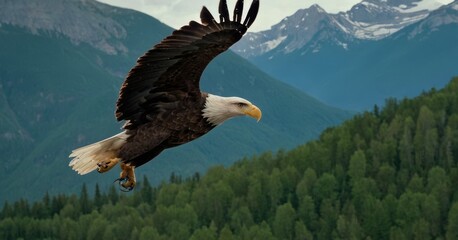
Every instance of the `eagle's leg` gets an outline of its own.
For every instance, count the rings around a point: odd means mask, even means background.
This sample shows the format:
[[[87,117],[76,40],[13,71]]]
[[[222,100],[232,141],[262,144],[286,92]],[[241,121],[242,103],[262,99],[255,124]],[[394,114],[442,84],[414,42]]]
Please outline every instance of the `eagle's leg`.
[[[136,179],[134,171],[134,166],[132,166],[128,163],[122,163],[120,164],[122,171],[120,175],[120,178],[118,179],[117,180],[122,188],[121,190],[131,191],[135,186],[136,184]]]
[[[98,167],[97,170],[99,173],[103,173],[108,171],[112,169],[120,160],[119,158],[111,158],[113,159],[103,161],[98,163],[97,164]]]

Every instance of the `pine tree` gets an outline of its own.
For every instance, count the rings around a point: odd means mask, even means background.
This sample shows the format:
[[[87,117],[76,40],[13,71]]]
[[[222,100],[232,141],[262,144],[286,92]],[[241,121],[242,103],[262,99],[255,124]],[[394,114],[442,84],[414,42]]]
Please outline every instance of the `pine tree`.
[[[3,207],[0,215],[0,219],[4,219],[13,217],[14,215],[14,211],[13,209],[8,202],[9,201],[5,201],[3,205]]]
[[[104,199],[104,197],[103,197],[98,184],[97,183],[95,187],[94,200],[94,205],[98,211],[99,210],[100,210],[103,204],[105,204]]]
[[[348,174],[353,182],[364,177],[366,173],[366,158],[364,152],[360,150],[356,150],[351,157],[349,167]]]
[[[223,229],[220,232],[218,240],[233,240],[235,239],[233,234],[229,227],[227,226],[229,225],[225,225]]]
[[[404,127],[401,138],[399,144],[400,169],[401,168],[407,170],[407,172],[412,172],[415,170],[413,166],[414,162],[414,151],[413,142],[414,130],[415,124],[413,120],[409,115],[405,120],[404,123]]]
[[[210,227],[203,226],[202,228],[196,230],[192,235],[190,239],[191,240],[199,240],[203,239],[210,240],[217,240],[217,236],[216,227],[213,223],[210,226]]]
[[[142,187],[140,191],[141,191],[140,193],[142,197],[143,202],[149,203],[153,203],[153,189],[150,184],[148,179],[145,175],[142,182]]]
[[[275,216],[273,223],[273,230],[276,237],[280,239],[292,239],[294,231],[295,215],[296,215],[295,211],[289,202],[278,207],[276,211]]]
[[[140,235],[139,239],[142,240],[152,240],[152,239],[156,240],[160,238],[160,236],[156,229],[154,227],[150,226],[147,226],[141,229],[143,230],[140,231]]]
[[[433,112],[426,106],[422,106],[417,120],[415,135],[414,139],[415,155],[415,163],[419,172],[431,166],[431,162],[435,159],[436,156],[435,149],[438,143],[437,134],[437,129],[435,129],[435,121]]]
[[[84,214],[90,213],[92,209],[91,203],[89,198],[87,188],[85,182],[82,187],[81,193],[80,194],[79,205],[81,209],[81,212]]]
[[[108,199],[112,204],[116,204],[118,202],[119,198],[118,192],[114,185],[113,185],[109,188],[108,195]]]
[[[458,239],[458,202],[455,202],[450,209],[448,216],[448,223],[446,229],[446,239],[449,240]]]
[[[302,221],[296,221],[295,226],[294,239],[297,240],[313,240],[313,235]]]

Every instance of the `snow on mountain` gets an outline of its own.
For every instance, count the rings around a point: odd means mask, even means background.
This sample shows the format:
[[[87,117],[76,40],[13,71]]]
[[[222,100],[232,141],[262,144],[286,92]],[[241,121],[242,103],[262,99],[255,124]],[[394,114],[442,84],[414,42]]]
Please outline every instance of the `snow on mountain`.
[[[452,3],[451,8],[457,11],[458,11],[458,1],[454,1],[456,2]]]
[[[340,28],[332,16],[319,6],[316,4],[307,9],[299,10],[291,16],[285,18],[279,23],[273,26],[268,30],[256,33],[250,33],[237,44],[233,48],[237,53],[246,57],[261,55],[274,50],[284,53],[289,53],[297,49],[301,48],[315,37],[317,33],[327,27],[336,28]]]
[[[408,37],[413,38],[419,34],[427,32],[436,31],[438,27],[451,24],[458,24],[458,0],[455,1],[432,12],[428,17],[421,21],[409,32]]]
[[[349,31],[357,38],[362,39],[380,39],[388,36],[398,31],[406,26],[416,22],[428,16],[429,12],[438,8],[442,5],[434,0],[423,0],[419,1],[413,0],[399,0],[395,1],[379,0],[366,0],[353,6],[349,11],[336,14],[334,17]]]
[[[398,5],[398,8],[394,7],[400,12],[407,13],[409,13],[426,10],[431,11],[437,9],[443,5],[438,2],[434,1],[421,1],[417,2],[412,2],[413,6],[409,8],[406,5],[402,4]]]
[[[268,30],[256,33],[251,33],[239,43],[233,47],[234,51],[247,58],[262,55],[269,52],[271,57],[273,57],[273,51],[286,54],[302,48],[313,40],[318,42],[317,35],[320,31],[332,31],[334,37],[340,35],[340,39],[320,39],[324,41],[331,41],[345,49],[349,48],[353,40],[363,39],[364,40],[378,40],[389,36],[403,28],[427,17],[430,12],[442,6],[437,0],[365,0],[353,6],[349,11],[335,14],[330,14],[317,5],[312,5],[311,8],[299,10],[291,16],[285,18],[279,23],[273,26]]]

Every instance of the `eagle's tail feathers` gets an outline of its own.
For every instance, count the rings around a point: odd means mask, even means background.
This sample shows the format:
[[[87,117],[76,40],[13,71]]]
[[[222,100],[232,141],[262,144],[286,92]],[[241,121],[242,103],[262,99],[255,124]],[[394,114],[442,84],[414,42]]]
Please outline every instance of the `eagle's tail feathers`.
[[[123,132],[103,140],[80,148],[73,150],[69,157],[73,158],[69,164],[70,167],[81,175],[86,174],[98,168],[97,164],[106,161],[117,158],[118,151],[123,145],[125,143],[128,136],[125,132]]]

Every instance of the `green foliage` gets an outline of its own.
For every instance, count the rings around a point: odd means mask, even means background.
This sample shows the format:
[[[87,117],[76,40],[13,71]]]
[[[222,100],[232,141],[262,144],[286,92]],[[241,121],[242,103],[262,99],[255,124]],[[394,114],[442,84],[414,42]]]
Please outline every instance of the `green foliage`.
[[[446,230],[446,239],[457,239],[458,237],[458,202],[455,202],[450,210],[448,218],[449,219],[449,223]]]
[[[294,231],[294,226],[296,215],[295,217],[296,214],[294,209],[290,203],[286,203],[278,207],[276,211],[275,216],[273,223],[273,229],[276,236],[281,236],[281,239],[292,239],[292,238]]]
[[[386,108],[374,113],[363,113],[339,127],[326,130],[319,139],[287,152],[281,151],[276,154],[268,153],[238,162],[229,168],[217,167],[210,169],[205,176],[197,175],[187,179],[172,174],[170,183],[152,186],[146,177],[132,194],[126,195],[112,187],[104,192],[96,185],[94,194],[89,194],[85,184],[78,195],[45,195],[42,200],[31,203],[25,200],[4,204],[0,214],[0,239],[213,239],[217,240],[252,239],[458,239],[458,191],[455,187],[458,183],[458,77],[443,90],[425,93],[413,100],[390,100]]]

